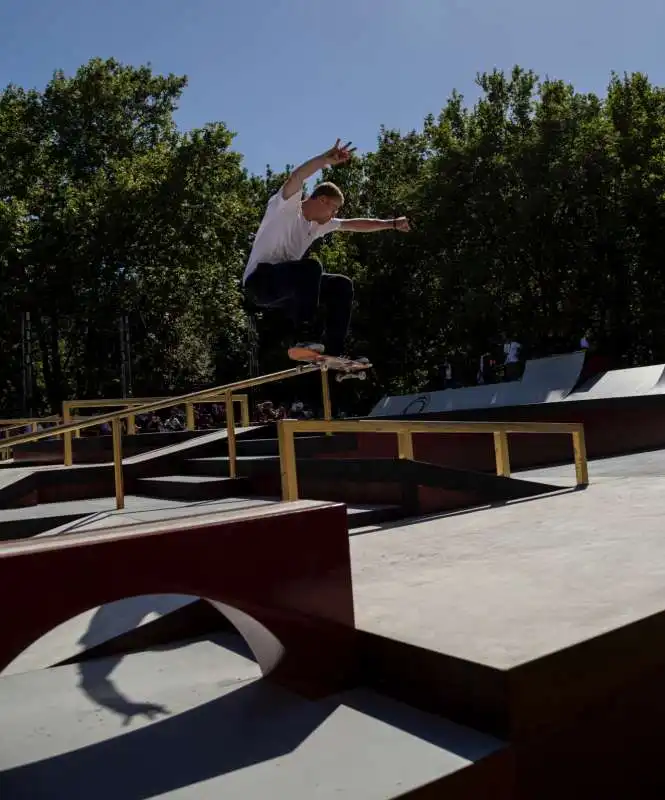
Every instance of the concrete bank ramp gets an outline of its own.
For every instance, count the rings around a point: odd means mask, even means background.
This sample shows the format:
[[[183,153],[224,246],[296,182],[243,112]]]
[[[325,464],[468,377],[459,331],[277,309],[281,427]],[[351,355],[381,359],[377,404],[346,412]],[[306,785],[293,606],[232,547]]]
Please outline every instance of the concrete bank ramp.
[[[452,412],[465,410],[539,404],[560,401],[568,396],[578,382],[584,363],[585,353],[581,351],[527,361],[522,379],[517,381],[406,395],[384,397],[370,412],[369,417],[398,416]]]
[[[612,370],[593,377],[588,380],[565,399],[569,402],[599,400],[621,397],[641,396],[647,394],[665,394],[665,364],[655,365],[617,370]]]

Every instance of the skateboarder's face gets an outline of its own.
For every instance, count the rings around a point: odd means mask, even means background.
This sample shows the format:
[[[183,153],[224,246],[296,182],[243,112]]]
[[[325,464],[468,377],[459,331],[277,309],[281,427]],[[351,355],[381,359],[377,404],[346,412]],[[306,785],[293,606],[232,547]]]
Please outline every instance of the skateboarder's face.
[[[324,224],[334,217],[339,211],[342,204],[337,198],[322,195],[311,199],[311,214],[310,218],[320,224]]]

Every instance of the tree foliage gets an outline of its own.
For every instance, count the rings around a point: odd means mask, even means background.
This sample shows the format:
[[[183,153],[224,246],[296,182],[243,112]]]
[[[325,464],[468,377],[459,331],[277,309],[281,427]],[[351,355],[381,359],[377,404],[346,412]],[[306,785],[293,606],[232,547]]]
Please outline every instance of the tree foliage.
[[[545,351],[554,333],[573,342],[587,329],[617,364],[661,360],[665,347],[665,280],[661,263],[661,233],[665,219],[665,93],[641,74],[611,75],[605,97],[579,93],[563,81],[542,80],[518,66],[508,75],[498,71],[477,76],[480,97],[471,108],[453,91],[443,108],[409,133],[381,127],[375,149],[321,176],[336,181],[347,195],[346,215],[380,217],[408,214],[414,232],[329,237],[317,248],[328,269],[354,277],[357,301],[352,333],[352,351],[370,356],[376,366],[365,395],[420,389],[445,358],[476,356],[495,338],[513,335],[536,351]],[[5,357],[0,364],[0,401],[8,412],[20,410],[20,315],[29,310],[33,325],[36,387],[42,408],[57,407],[62,398],[119,394],[119,315],[130,319],[135,393],[142,395],[181,391],[247,375],[246,324],[240,288],[242,269],[269,195],[283,182],[284,171],[249,176],[232,146],[234,135],[222,121],[182,134],[172,119],[187,78],[95,59],[69,77],[57,71],[42,92],[9,85],[0,95],[0,339]],[[282,369],[286,358],[277,336],[268,332],[263,367]]]
[[[3,200],[0,215],[3,279],[7,286],[5,314],[31,313],[45,403],[55,407],[66,395],[87,396],[118,394],[118,316],[129,316],[136,360],[134,366],[136,394],[146,394],[201,384],[242,369],[241,324],[237,275],[247,251],[248,230],[255,220],[254,199],[238,154],[231,151],[233,134],[220,122],[180,135],[172,117],[186,80],[175,76],[155,76],[147,67],[136,69],[110,61],[93,60],[70,78],[57,72],[42,94],[9,86],[0,97],[0,128],[5,146],[0,149],[0,183]],[[216,360],[218,350],[227,355]]]

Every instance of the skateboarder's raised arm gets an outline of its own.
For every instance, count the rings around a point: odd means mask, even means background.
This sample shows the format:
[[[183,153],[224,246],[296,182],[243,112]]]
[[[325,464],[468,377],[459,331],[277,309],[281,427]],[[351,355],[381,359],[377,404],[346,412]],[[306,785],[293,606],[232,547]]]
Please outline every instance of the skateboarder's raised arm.
[[[408,232],[410,228],[408,220],[405,216],[397,218],[384,220],[378,219],[369,219],[363,218],[342,220],[338,230],[348,232],[374,232],[391,229],[395,229],[404,232]]]
[[[318,171],[327,166],[332,166],[340,164],[348,160],[356,148],[350,148],[351,142],[349,142],[345,145],[341,146],[339,137],[334,146],[324,153],[308,160],[295,169],[290,175],[284,184],[281,190],[283,199],[287,200],[302,189],[304,182]]]

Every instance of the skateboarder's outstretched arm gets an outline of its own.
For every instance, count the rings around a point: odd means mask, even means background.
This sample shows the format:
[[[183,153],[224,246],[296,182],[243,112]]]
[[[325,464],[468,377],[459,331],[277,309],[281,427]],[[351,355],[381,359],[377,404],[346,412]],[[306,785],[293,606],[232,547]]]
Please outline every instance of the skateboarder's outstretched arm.
[[[343,163],[349,159],[356,148],[350,148],[351,142],[341,146],[339,137],[334,146],[327,151],[303,163],[292,172],[282,187],[282,195],[284,200],[287,200],[302,189],[304,182],[318,171],[327,166],[333,166]]]
[[[369,219],[363,218],[342,220],[338,230],[348,232],[374,232],[391,229],[395,229],[399,231],[406,232],[410,230],[408,219],[404,217],[384,220],[378,219]]]

